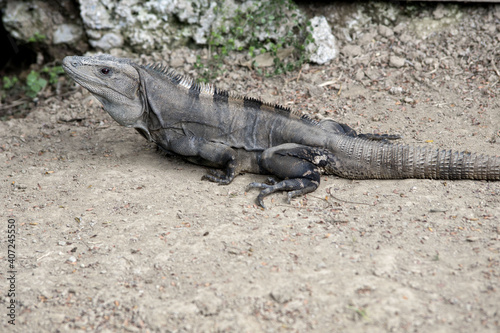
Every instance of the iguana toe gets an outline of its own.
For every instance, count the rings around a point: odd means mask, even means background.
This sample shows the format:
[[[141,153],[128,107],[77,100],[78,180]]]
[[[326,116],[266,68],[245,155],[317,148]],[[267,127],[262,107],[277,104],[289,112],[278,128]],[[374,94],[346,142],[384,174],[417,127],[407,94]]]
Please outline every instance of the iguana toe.
[[[231,183],[234,178],[234,175],[228,175],[222,171],[218,169],[209,169],[209,173],[202,176],[201,180],[208,180],[212,182],[218,183],[220,185],[227,185]]]

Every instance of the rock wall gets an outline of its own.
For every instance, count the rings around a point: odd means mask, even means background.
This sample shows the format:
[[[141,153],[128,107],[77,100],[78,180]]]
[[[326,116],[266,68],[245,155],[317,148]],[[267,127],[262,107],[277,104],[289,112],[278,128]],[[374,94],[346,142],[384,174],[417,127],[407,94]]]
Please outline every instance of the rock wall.
[[[139,54],[148,54],[155,51],[162,51],[188,45],[207,46],[210,42],[214,32],[229,31],[240,23],[243,35],[249,37],[236,40],[236,48],[244,48],[252,36],[262,40],[277,40],[293,31],[297,31],[297,24],[301,24],[307,20],[304,13],[297,9],[284,8],[285,20],[277,24],[270,19],[258,23],[258,32],[251,28],[256,25],[244,24],[234,19],[240,13],[255,13],[263,4],[259,1],[249,0],[245,1],[225,0],[216,1],[200,0],[151,0],[147,1],[135,0],[114,1],[110,0],[80,0],[76,2],[65,0],[57,2],[33,0],[26,1],[4,1],[0,3],[3,8],[2,20],[7,31],[20,43],[37,42],[53,45],[64,44],[81,53],[89,47],[105,53],[114,48],[124,49]],[[337,55],[334,38],[326,20],[315,19],[317,23],[311,25],[312,33],[322,45],[314,44],[307,46],[312,60],[321,63],[328,62]],[[288,5],[286,1],[281,2],[276,1],[276,7]],[[268,17],[272,17],[274,13],[270,12]]]
[[[3,23],[5,27],[16,40],[23,42],[42,41],[52,44],[71,43],[76,43],[84,38],[84,32],[78,19],[78,14],[75,10],[70,1],[64,1],[60,3],[68,6],[59,6],[54,2],[33,0],[31,1],[6,1],[2,17]]]

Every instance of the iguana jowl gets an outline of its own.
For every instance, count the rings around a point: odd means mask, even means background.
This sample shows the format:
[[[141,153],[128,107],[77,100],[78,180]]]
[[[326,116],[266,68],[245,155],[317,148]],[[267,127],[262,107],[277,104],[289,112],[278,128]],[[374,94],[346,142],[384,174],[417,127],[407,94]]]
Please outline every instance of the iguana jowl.
[[[277,191],[288,191],[288,199],[313,191],[319,186],[321,173],[354,179],[414,178],[500,180],[500,157],[409,146],[389,143],[387,139],[394,139],[398,136],[358,134],[348,126],[331,120],[318,122],[300,116],[283,107],[266,104],[257,99],[237,96],[207,84],[198,84],[189,79],[159,65],[139,65],[128,59],[115,58],[109,55],[83,57],[74,56],[63,59],[63,68],[75,81],[88,90],[103,104],[105,110],[121,125],[135,128],[148,140],[154,142],[165,152],[182,156],[191,162],[215,168],[203,178],[222,184],[229,184],[239,172],[272,174],[281,180],[268,183],[251,183],[248,187],[262,189],[257,199],[261,207],[265,196]]]

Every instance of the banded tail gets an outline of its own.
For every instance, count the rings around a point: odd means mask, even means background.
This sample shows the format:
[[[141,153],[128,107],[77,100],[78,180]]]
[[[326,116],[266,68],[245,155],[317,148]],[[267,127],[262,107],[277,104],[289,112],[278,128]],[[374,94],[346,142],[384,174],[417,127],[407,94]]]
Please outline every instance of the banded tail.
[[[370,178],[383,179],[417,178],[454,180],[463,179],[486,180],[500,180],[500,157],[466,152],[456,152],[449,150],[441,150],[424,147],[418,147],[406,145],[391,144],[386,142],[375,142],[359,138],[343,137],[336,142],[334,151],[333,162],[326,172],[353,179],[366,179]]]

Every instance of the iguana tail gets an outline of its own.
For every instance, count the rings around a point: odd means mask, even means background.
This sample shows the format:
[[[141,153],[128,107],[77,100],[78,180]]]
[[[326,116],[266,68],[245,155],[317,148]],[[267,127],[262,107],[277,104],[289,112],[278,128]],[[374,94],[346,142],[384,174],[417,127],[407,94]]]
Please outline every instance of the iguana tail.
[[[329,158],[330,162],[326,168],[326,172],[353,179],[364,179],[371,178],[380,179],[413,178],[447,179],[500,180],[500,157],[464,152],[454,152],[450,150],[439,150],[423,147],[393,144],[386,142],[379,142],[358,138],[354,138],[346,136],[337,140],[332,150],[333,154]]]

